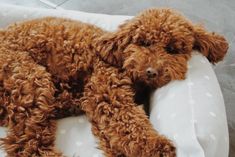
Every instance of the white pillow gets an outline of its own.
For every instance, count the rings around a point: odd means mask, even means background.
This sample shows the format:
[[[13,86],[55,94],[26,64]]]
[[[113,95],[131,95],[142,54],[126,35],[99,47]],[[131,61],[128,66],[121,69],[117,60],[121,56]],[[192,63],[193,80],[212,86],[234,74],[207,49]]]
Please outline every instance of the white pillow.
[[[205,57],[195,52],[195,53],[189,63],[189,69],[186,80],[182,81],[175,81],[155,91],[152,96],[151,103],[151,114],[150,119],[156,129],[161,133],[173,140],[177,148],[177,157],[228,157],[228,130],[225,109],[223,99],[219,85],[213,70],[210,64]],[[79,20],[100,26],[104,29],[111,31],[115,30],[119,24],[126,20],[132,18],[129,16],[116,16],[112,15],[93,14],[75,11],[61,10],[36,9],[0,4],[0,27],[4,27],[13,22],[46,16],[54,16],[65,17]],[[102,151],[96,149],[96,141],[90,130],[90,124],[84,115],[80,117],[72,117],[63,119],[58,122],[57,136],[56,143],[57,148],[64,152],[64,154],[69,156],[92,157],[102,157]],[[4,137],[6,133],[4,128],[0,128],[0,136]],[[0,157],[4,157],[4,152],[0,153]]]
[[[192,58],[188,64],[188,71],[186,80],[182,81],[174,81],[160,89],[155,91],[152,97],[152,107],[150,119],[157,130],[161,133],[167,136],[174,141],[177,147],[177,153],[179,157],[228,157],[228,150],[229,144],[227,122],[223,98],[217,79],[211,65],[205,57],[195,51]]]

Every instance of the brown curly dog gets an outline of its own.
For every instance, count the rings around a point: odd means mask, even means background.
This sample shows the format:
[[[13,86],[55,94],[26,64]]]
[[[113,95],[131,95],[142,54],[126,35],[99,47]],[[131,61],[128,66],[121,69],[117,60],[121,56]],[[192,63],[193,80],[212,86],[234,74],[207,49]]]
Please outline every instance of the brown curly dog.
[[[54,144],[57,119],[77,113],[76,109],[80,106],[87,116],[92,124],[92,131],[99,140],[100,147],[104,152],[105,156],[110,157],[176,157],[175,148],[171,142],[163,136],[158,134],[151,125],[143,109],[136,104],[140,103],[138,96],[145,88],[154,89],[162,86],[173,80],[184,80],[187,69],[187,62],[190,57],[192,49],[198,49],[213,63],[220,61],[227,51],[228,46],[226,41],[222,36],[207,32],[201,27],[193,25],[179,14],[169,9],[153,9],[145,11],[131,20],[120,26],[116,32],[106,32],[91,25],[66,19],[54,18],[46,18],[33,20],[13,25],[4,30],[0,31],[0,124],[9,128],[7,137],[2,139],[2,146],[10,157],[53,156],[64,156],[54,148]]]

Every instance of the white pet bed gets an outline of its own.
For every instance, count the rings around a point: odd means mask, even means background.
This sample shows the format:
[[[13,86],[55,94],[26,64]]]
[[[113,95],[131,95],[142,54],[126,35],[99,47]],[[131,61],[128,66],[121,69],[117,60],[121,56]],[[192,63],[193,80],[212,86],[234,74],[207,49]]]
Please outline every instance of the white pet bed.
[[[189,69],[186,80],[182,81],[175,81],[162,88],[157,90],[153,95],[151,101],[151,114],[150,119],[155,128],[162,134],[173,140],[177,148],[177,157],[228,157],[229,142],[226,116],[223,98],[217,79],[211,65],[206,58],[196,52],[195,52],[188,65]],[[80,117],[72,117],[60,120],[58,124],[56,144],[58,149],[64,152],[64,154],[68,156],[91,157],[102,157],[102,151],[96,149],[96,141],[90,130],[90,125],[84,115]],[[87,13],[75,11],[61,10],[36,9],[19,7],[0,4],[0,27],[2,28],[13,22],[36,18],[46,16],[54,16],[65,17],[79,20],[97,25],[107,30],[112,31],[116,29],[118,25],[127,19],[132,18],[128,16],[116,16],[96,14]],[[3,137],[6,135],[6,128],[0,128],[0,136]],[[0,157],[4,157],[4,149],[0,153]]]

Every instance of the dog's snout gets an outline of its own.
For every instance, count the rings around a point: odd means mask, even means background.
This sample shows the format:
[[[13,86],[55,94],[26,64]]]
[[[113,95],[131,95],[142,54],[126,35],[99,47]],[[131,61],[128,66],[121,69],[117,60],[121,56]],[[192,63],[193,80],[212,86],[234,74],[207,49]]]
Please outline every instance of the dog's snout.
[[[152,78],[157,76],[157,70],[153,68],[150,67],[146,69],[146,73],[149,78]]]

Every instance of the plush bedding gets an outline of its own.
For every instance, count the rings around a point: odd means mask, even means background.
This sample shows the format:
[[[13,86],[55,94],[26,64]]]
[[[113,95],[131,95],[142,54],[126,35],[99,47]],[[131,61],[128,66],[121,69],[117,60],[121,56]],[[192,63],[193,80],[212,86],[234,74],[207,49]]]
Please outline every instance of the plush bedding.
[[[177,148],[177,157],[228,157],[229,144],[227,122],[223,97],[218,82],[212,67],[208,60],[197,52],[194,52],[192,58],[188,64],[189,71],[188,71],[186,80],[182,81],[174,81],[154,92],[151,97],[151,110],[150,119],[155,128],[162,134],[171,139],[175,144]],[[71,117],[60,120],[58,124],[56,144],[57,148],[64,152],[64,154],[68,156],[91,157],[102,157],[102,151],[97,149],[97,142],[90,130],[91,126],[85,116],[80,116],[78,117]],[[97,25],[109,31],[114,31],[120,23],[132,17],[128,16],[119,16],[87,13],[75,11],[61,10],[38,9],[19,7],[0,4],[0,29],[11,23],[24,20],[47,16],[54,16],[65,17],[79,20]],[[6,128],[0,128],[0,136],[3,137],[6,135]],[[4,157],[4,150],[1,150],[0,157]]]

